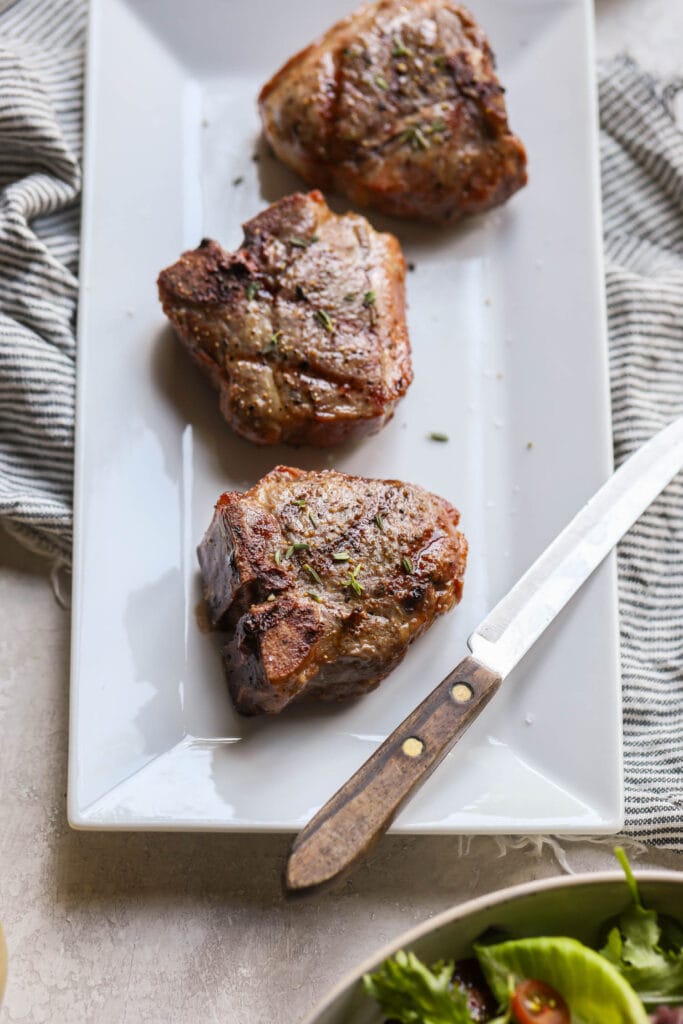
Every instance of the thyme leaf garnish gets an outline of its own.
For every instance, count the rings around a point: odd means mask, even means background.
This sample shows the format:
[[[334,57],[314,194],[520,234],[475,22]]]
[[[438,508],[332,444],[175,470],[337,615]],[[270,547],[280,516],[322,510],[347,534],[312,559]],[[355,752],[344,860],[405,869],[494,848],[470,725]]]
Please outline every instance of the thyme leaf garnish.
[[[400,137],[401,143],[408,143],[414,151],[422,150],[426,150],[430,148],[430,144],[419,126],[413,125],[404,130]]]
[[[378,87],[384,91],[389,90],[389,84],[384,76],[379,74],[375,76],[375,82]]]
[[[302,508],[306,508],[306,500],[304,499],[295,499],[293,503]]]
[[[308,514],[308,518],[312,525],[315,530],[318,526],[318,522],[312,513],[309,510]]]
[[[341,551],[335,552],[332,555],[333,560],[340,562],[344,562],[349,561],[350,557],[349,553],[345,551]]]
[[[315,242],[318,241],[318,236],[315,235],[308,239],[298,236],[291,236],[288,240],[293,247],[302,248],[307,248]]]
[[[381,533],[385,531],[385,525],[384,520],[381,514],[377,513],[374,518],[377,526]]]
[[[334,325],[332,320],[328,313],[324,310],[320,309],[315,311],[314,315],[317,322],[326,330],[331,333],[334,329]]]
[[[392,57],[412,56],[412,51],[404,45],[402,41],[399,37],[395,36],[393,41],[394,43],[394,47],[392,51]]]
[[[322,580],[320,576],[316,570],[308,563],[304,563],[303,568],[318,584],[322,584]]]
[[[363,302],[363,306],[367,308],[375,304],[376,298],[376,293],[372,290],[370,290],[365,293]]]
[[[322,603],[322,598],[317,593],[309,591],[306,595],[318,603]]]
[[[290,559],[293,554],[300,551],[306,551],[310,549],[308,542],[297,542],[290,544],[285,553],[285,558]]]
[[[280,549],[279,548],[275,550],[274,558],[276,565],[280,566],[281,564],[282,558],[282,554]]]
[[[433,431],[429,434],[429,438],[433,441],[438,442],[449,442],[449,436],[445,433]]]
[[[258,290],[258,285],[254,281],[249,282],[246,288],[246,295],[247,301],[252,301],[256,294]]]
[[[403,556],[402,563],[403,567],[408,574],[414,574],[414,569],[412,561],[409,556]]]
[[[358,580],[357,576],[363,565],[360,563],[354,567],[354,568],[346,579],[342,581],[342,587],[351,587],[357,596],[361,596],[365,588],[363,584]]]

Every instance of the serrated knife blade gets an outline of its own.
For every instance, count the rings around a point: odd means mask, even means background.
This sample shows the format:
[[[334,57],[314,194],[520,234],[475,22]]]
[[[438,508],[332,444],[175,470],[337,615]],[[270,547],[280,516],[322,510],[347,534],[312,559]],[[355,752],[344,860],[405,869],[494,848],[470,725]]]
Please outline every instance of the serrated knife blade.
[[[337,878],[364,855],[389,826],[395,815],[432,772],[495,694],[505,678],[630,527],[683,466],[683,416],[648,441],[613,474],[474,631],[467,642],[471,652],[398,727],[299,833],[292,847],[285,871],[285,885],[289,892],[310,891]]]

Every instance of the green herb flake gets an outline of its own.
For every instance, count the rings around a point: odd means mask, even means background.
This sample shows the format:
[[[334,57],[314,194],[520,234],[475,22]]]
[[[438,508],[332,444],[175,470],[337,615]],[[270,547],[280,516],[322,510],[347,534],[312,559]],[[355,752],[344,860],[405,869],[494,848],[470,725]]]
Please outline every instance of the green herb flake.
[[[338,552],[334,552],[332,556],[333,560],[340,562],[345,562],[350,560],[350,554],[345,551],[340,551]]]
[[[282,554],[280,549],[279,548],[275,550],[274,558],[276,565],[280,566],[281,564],[282,558]]]
[[[272,334],[269,340],[269,346],[272,348],[278,348],[279,344],[279,340],[282,334],[282,330],[278,330]]]
[[[374,518],[377,526],[380,532],[385,532],[385,524],[384,519],[380,513],[377,513]]]
[[[434,63],[437,68],[443,69],[447,67],[447,59],[445,55],[439,55],[434,58]]]
[[[246,295],[247,301],[252,301],[256,294],[258,290],[258,286],[256,282],[249,282],[246,288]]]
[[[409,556],[403,556],[402,563],[403,567],[408,574],[414,574],[414,569],[412,561]]]
[[[308,518],[312,525],[314,529],[318,529],[318,522],[312,513],[309,510],[308,514]]]
[[[310,550],[309,544],[306,542],[297,542],[292,545],[293,552],[297,552],[306,550]]]
[[[434,431],[429,434],[429,439],[436,442],[446,443],[450,440],[448,435],[441,432]]]
[[[291,236],[288,240],[290,245],[294,247],[303,249],[308,247],[314,240],[318,240],[315,238],[311,239],[307,239],[299,236]]]
[[[317,593],[309,591],[307,594],[311,599],[318,603],[322,603],[322,598]]]
[[[426,150],[430,148],[430,143],[419,126],[413,125],[406,129],[400,136],[400,141],[405,144],[409,144],[414,151],[422,150]]]
[[[295,547],[292,543],[287,549],[285,553],[285,557],[286,559],[290,559],[293,554],[295,550]]]
[[[446,123],[442,119],[438,119],[433,121],[429,129],[429,133],[441,133],[445,131],[447,127]]]
[[[392,52],[392,57],[397,57],[412,56],[412,51],[408,48],[407,48],[399,37],[395,36],[393,42],[394,44]]]
[[[306,506],[306,500],[304,499],[294,499],[294,504],[301,508],[305,508]]]
[[[303,568],[314,580],[317,584],[322,584],[322,580],[320,576],[316,570],[308,563],[304,563]]]
[[[343,298],[345,302],[351,302],[355,300],[357,296],[357,292],[352,292],[345,294]]]
[[[331,333],[334,329],[334,325],[333,321],[329,315],[325,310],[320,309],[315,311],[314,315],[317,322],[326,330]]]
[[[360,563],[354,567],[354,568],[346,579],[342,581],[342,587],[351,587],[357,596],[361,596],[365,588],[363,584],[357,578],[358,574],[362,568],[362,564]]]
[[[244,176],[236,176],[232,181],[232,185],[234,186],[238,186],[242,184],[244,180]]]
[[[378,87],[384,91],[389,90],[389,84],[384,76],[379,74],[375,76],[375,83]]]
[[[376,293],[372,290],[370,290],[365,293],[363,301],[363,306],[367,308],[373,306],[376,300]]]

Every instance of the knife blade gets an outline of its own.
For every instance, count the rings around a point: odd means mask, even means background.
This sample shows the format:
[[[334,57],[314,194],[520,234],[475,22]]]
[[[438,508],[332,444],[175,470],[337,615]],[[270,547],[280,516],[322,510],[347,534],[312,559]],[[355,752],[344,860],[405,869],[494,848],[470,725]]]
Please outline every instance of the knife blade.
[[[468,638],[469,654],[425,699],[318,812],[294,840],[285,871],[285,887],[291,892],[309,891],[334,880],[360,859],[389,826],[396,814],[418,787],[428,778],[463,733],[494,696],[502,682],[546,628],[637,519],[683,466],[683,417],[678,418],[641,447],[602,486]]]

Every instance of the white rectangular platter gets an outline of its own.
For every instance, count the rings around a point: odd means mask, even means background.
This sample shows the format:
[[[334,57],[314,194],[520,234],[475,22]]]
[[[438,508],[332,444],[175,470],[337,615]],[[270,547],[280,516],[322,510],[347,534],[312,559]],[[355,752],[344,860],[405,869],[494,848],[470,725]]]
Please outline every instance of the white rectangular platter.
[[[415,382],[384,431],[354,447],[331,451],[256,448],[234,437],[219,416],[216,398],[192,367],[165,322],[156,297],[157,272],[207,235],[234,249],[241,240],[240,223],[301,184],[268,154],[260,141],[255,102],[259,87],[284,60],[352,7],[350,0],[194,0],[93,0],[88,71],[78,376],[77,467],[69,792],[69,819],[75,827],[107,829],[297,830],[463,655],[469,632],[612,470],[601,260],[596,116],[592,77],[591,9],[588,0],[475,0],[475,12],[491,38],[507,93],[511,123],[529,148],[530,184],[505,207],[456,229],[443,230],[371,217],[375,225],[395,231],[414,267],[407,280]],[[216,645],[195,621],[200,592],[195,550],[222,490],[247,488],[278,462],[418,482],[459,506],[471,553],[461,606],[436,624],[377,691],[351,705],[295,708],[277,718],[244,719],[231,708]],[[398,832],[614,832],[622,819],[618,642],[614,562],[609,560],[556,621],[477,723],[395,823]],[[428,440],[432,430],[450,435],[446,444]]]

